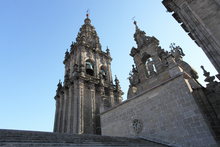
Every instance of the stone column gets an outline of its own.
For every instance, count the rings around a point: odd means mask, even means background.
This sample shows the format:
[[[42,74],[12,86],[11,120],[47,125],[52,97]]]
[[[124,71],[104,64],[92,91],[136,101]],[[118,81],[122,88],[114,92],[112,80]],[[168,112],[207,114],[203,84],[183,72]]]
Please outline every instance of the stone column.
[[[115,105],[117,100],[115,100],[113,89],[109,89],[110,96],[111,106],[114,106]]]
[[[58,110],[57,121],[57,132],[60,132],[61,118],[61,110],[62,106],[61,101],[62,95],[61,97],[62,94],[59,95],[61,96],[57,99],[59,104]]]
[[[96,131],[96,106],[95,91],[95,86],[96,85],[92,84],[90,86],[90,92],[91,106],[91,111],[92,125],[92,129],[93,127],[91,134],[92,132],[95,133]]]
[[[72,100],[73,100],[72,104],[73,108],[72,106],[73,112],[72,110],[73,118],[73,122],[72,126],[73,130],[72,128],[73,133],[78,133],[78,122],[79,108],[78,110],[79,104],[78,106],[79,102],[79,88],[78,81],[74,81],[72,95]]]
[[[100,113],[101,113],[107,110],[108,109],[109,101],[110,103],[109,98],[110,97],[106,97],[105,94],[104,87],[99,87],[100,95],[101,100],[100,101]]]
[[[63,119],[64,115],[63,116],[64,111],[63,113],[64,109],[64,92],[62,92],[61,95],[60,102],[61,100],[60,107],[61,105],[60,110],[60,118],[59,122],[60,120],[59,132],[62,133],[63,131],[63,127],[64,123]]]
[[[59,96],[56,96],[55,98],[56,102],[56,106],[55,117],[54,124],[54,128],[53,132],[57,132],[58,128],[58,115],[59,111],[58,113],[59,109]]]
[[[61,132],[64,133],[65,132],[65,128],[66,122],[65,124],[66,120],[65,122],[66,116],[66,105],[67,97],[67,93],[66,92],[68,91],[64,90],[63,100],[62,104],[63,102],[62,106],[63,104],[62,113],[62,125]]]
[[[79,95],[78,99],[79,99],[78,104],[79,108],[78,106],[78,134],[83,134],[84,132],[84,102],[83,104],[84,100],[84,84],[83,80],[79,80],[79,89],[78,93],[79,91],[78,97]]]
[[[67,127],[69,123],[68,121],[69,111],[68,113],[69,103],[69,84],[68,87],[65,87],[65,92],[64,96],[65,98],[65,102],[64,107],[65,105],[64,114],[65,114],[64,117],[64,132],[67,132]]]
[[[110,58],[107,62],[107,68],[108,70],[107,77],[110,83],[113,81],[112,78],[111,65],[111,63]]]
[[[69,88],[69,99],[68,114],[68,123],[69,121],[67,128],[67,132],[69,133],[73,133],[73,124],[74,110],[74,84],[71,84]]]
[[[99,77],[99,65],[98,67],[99,63],[99,57],[95,51],[94,56],[94,75],[96,78]]]
[[[80,62],[79,64],[80,68],[80,72],[81,70],[80,75],[84,77],[85,75],[85,52],[84,54],[85,50],[85,47],[80,47],[80,58],[79,56],[80,60],[79,58]]]

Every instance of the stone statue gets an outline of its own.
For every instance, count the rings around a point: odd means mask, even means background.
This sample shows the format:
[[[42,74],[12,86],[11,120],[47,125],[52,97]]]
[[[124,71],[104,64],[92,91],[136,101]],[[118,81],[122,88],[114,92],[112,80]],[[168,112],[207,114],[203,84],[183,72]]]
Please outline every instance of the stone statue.
[[[202,69],[204,73],[203,75],[206,77],[205,82],[208,82],[210,84],[214,84],[215,82],[214,83],[215,76],[210,76],[210,72],[207,72],[204,67],[205,66],[201,66]]]
[[[104,84],[104,82],[103,75],[100,71],[99,74],[99,83],[102,87]]]
[[[174,57],[176,60],[182,60],[182,57],[185,56],[185,55],[181,47],[180,46],[176,46],[175,43],[171,43],[170,47],[171,49],[171,53]]]
[[[67,49],[65,53],[65,60],[67,60],[68,59],[70,55],[68,49]]]
[[[169,54],[168,51],[163,50],[165,49],[162,49],[159,47],[157,51],[159,58],[161,59],[162,65],[167,67],[168,65],[168,63],[166,59]]]
[[[140,81],[138,74],[138,72],[134,65],[132,65],[132,70],[129,74],[129,77],[128,78],[131,86],[133,86],[139,83]]]
[[[147,61],[147,65],[149,73],[149,75],[153,75],[157,73],[156,72],[154,68],[154,62],[150,60],[150,57]]]
[[[57,94],[62,88],[62,83],[60,79],[57,85]]]

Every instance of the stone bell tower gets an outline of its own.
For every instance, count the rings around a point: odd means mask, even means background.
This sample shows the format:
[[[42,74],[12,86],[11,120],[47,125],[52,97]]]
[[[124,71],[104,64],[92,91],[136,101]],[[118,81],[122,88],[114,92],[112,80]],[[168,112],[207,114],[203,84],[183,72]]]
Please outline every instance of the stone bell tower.
[[[117,78],[115,80],[115,84],[113,84],[111,69],[111,62],[112,60],[108,47],[104,53],[101,49],[101,45],[99,41],[99,38],[94,27],[91,25],[91,21],[88,14],[76,38],[76,42],[72,43],[70,47],[70,51],[67,50],[65,54],[65,58],[63,62],[65,66],[65,71],[64,82],[59,81],[58,86],[55,97],[56,103],[56,108],[54,128],[54,132],[68,133],[87,134],[101,134],[100,112],[104,111],[113,106],[121,102],[123,93],[120,88],[119,82]]]
[[[134,22],[136,30],[134,35],[134,39],[137,45],[137,48],[133,47],[131,50],[130,54],[133,58],[135,65],[134,64],[129,78],[130,84],[127,97],[129,99],[141,93],[147,89],[154,88],[158,83],[162,83],[171,77],[175,75],[175,71],[171,71],[173,65],[179,66],[184,72],[189,81],[190,85],[194,88],[200,87],[196,79],[198,78],[197,73],[189,64],[183,61],[182,57],[185,56],[181,47],[177,46],[173,43],[170,46],[171,50],[170,52],[166,51],[160,47],[158,39],[153,36],[147,36],[145,32],[139,29],[136,22],[135,20]]]

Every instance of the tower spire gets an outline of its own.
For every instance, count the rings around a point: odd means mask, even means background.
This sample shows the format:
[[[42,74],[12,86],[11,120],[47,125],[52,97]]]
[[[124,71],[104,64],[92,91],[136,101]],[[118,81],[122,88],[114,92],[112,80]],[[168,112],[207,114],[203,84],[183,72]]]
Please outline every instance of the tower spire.
[[[138,30],[137,22],[135,20],[134,23],[136,30]]]
[[[89,8],[86,12],[86,19],[84,20],[85,24],[90,24],[91,22],[91,20],[89,18]]]
[[[136,22],[135,17],[132,18],[132,19],[136,29],[137,31],[139,29],[137,25],[137,20]]]
[[[138,26],[137,27],[137,23],[134,19],[134,16],[133,18],[134,22],[133,22],[135,26],[136,30],[135,29],[134,39],[136,42],[138,47],[142,47],[146,41],[147,39],[146,33],[144,31],[140,30]]]

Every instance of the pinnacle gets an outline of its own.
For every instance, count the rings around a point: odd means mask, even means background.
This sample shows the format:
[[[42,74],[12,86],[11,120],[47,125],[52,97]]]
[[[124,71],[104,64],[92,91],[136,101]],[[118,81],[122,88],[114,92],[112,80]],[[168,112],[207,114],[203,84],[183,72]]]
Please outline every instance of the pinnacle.
[[[85,24],[90,24],[91,22],[91,20],[89,18],[89,13],[87,9],[86,18],[84,21]]]

